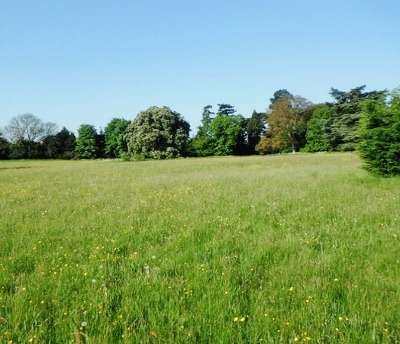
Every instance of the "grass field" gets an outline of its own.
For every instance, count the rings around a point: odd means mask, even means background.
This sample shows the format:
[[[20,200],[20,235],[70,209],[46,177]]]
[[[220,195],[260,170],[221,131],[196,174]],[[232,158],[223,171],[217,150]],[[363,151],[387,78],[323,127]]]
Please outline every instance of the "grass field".
[[[190,159],[128,163],[114,161],[0,161],[0,343],[301,343],[400,343],[400,178],[382,179],[368,175],[357,156],[351,153]]]

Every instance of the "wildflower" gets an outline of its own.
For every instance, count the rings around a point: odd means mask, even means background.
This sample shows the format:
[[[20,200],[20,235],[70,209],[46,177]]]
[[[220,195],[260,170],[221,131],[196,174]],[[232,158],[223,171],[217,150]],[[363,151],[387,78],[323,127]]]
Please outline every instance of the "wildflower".
[[[154,260],[155,258],[156,260],[156,255],[153,255],[151,258]]]
[[[92,283],[95,284],[97,282],[96,279],[92,279]]]
[[[82,328],[83,327],[87,327],[87,321],[86,323],[85,321],[81,323]]]

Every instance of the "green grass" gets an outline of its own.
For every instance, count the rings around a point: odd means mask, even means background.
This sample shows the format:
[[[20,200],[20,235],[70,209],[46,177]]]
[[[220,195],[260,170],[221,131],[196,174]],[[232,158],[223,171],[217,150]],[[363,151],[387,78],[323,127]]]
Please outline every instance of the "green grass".
[[[249,343],[400,343],[400,178],[382,179],[366,174],[356,154],[328,154],[214,158],[128,163],[113,161],[0,161],[0,343]]]

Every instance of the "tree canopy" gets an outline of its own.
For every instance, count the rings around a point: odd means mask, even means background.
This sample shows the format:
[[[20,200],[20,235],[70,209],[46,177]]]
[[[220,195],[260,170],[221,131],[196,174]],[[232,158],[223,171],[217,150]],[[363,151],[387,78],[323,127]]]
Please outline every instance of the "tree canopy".
[[[76,146],[75,150],[80,158],[91,159],[96,158],[98,153],[97,136],[97,131],[93,125],[87,124],[82,124],[78,130],[78,137],[76,141]]]
[[[284,95],[273,104],[271,111],[268,115],[267,120],[268,128],[265,135],[261,139],[256,149],[260,154],[272,153],[289,151],[296,152],[305,145],[305,141],[306,125],[308,120],[311,116],[310,110],[312,103],[306,99],[300,96]]]
[[[105,138],[105,155],[110,158],[118,158],[122,156],[122,154],[127,153],[128,149],[126,140],[125,135],[126,130],[129,124],[129,121],[121,118],[113,118],[107,125],[104,130]]]
[[[57,128],[57,124],[50,122],[44,122],[39,118],[29,113],[24,113],[26,114],[19,115],[12,118],[7,126],[3,130],[3,135],[9,140],[14,143],[18,141],[23,140],[35,142],[39,142],[47,136],[56,134]]]
[[[359,153],[365,164],[366,169],[374,174],[386,176],[400,175],[400,93],[397,92],[392,95],[392,99],[386,103],[384,97],[378,99],[369,99],[363,103],[359,130],[360,138],[360,142],[358,146]]]
[[[165,106],[161,108],[154,106],[144,111],[140,112],[134,120],[128,125],[125,136],[127,143],[129,152],[134,155],[138,155],[145,158],[163,159],[170,158],[176,158],[181,156],[185,156],[189,136],[190,126],[180,114]]]

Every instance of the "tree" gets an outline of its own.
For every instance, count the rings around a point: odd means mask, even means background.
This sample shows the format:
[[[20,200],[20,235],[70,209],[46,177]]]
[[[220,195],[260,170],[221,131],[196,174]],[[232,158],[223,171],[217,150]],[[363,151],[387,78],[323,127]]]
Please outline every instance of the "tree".
[[[120,158],[122,154],[127,153],[128,151],[127,143],[125,137],[125,133],[129,124],[129,121],[121,118],[113,118],[107,125],[104,130],[105,138],[105,153],[107,157],[112,158]]]
[[[105,156],[105,144],[106,146],[105,138],[105,134],[101,128],[98,134],[96,134],[95,139],[97,149],[96,150],[96,157],[99,158],[104,158]]]
[[[210,130],[210,126],[212,122],[212,115],[215,113],[211,111],[212,107],[211,105],[206,105],[203,109],[201,124],[198,128],[196,135],[193,139],[191,143],[192,150],[194,155],[203,157],[205,156],[209,156],[213,155],[213,143]]]
[[[271,110],[276,102],[283,98],[284,97],[291,97],[293,96],[290,92],[285,89],[281,89],[274,92],[273,98],[270,98],[270,102],[269,109]]]
[[[250,119],[247,121],[246,126],[247,138],[248,150],[249,154],[253,154],[256,152],[255,148],[260,141],[262,136],[265,131],[266,117],[266,113],[259,113],[254,110]]]
[[[57,153],[56,157],[62,159],[71,159],[75,157],[76,155],[75,151],[76,143],[76,137],[73,132],[68,131],[64,126],[62,130],[55,135],[57,143]]]
[[[210,125],[210,132],[213,150],[213,155],[231,155],[236,153],[236,149],[238,145],[239,140],[242,139],[243,117],[241,116],[229,116],[219,112],[213,120]]]
[[[203,108],[202,120],[202,124],[198,129],[198,131],[192,142],[192,148],[195,155],[200,156],[221,155],[244,154],[247,152],[246,139],[245,135],[247,122],[241,115],[235,115],[236,111],[232,105],[228,104],[218,104],[218,110],[216,115],[213,119],[211,116],[214,112],[211,112],[212,106],[208,105]]]
[[[334,117],[333,112],[331,107],[327,105],[320,105],[315,108],[310,119],[307,123],[306,142],[304,149],[305,152],[311,152],[332,151],[333,149],[330,138],[332,137],[331,129],[332,127],[332,121]]]
[[[76,141],[76,145],[75,150],[80,158],[91,159],[96,158],[97,154],[97,131],[93,125],[86,124],[82,124],[78,130],[78,137]]]
[[[1,136],[1,132],[0,134],[0,160],[8,159],[9,157],[9,143],[6,139]]]
[[[227,116],[235,115],[233,114],[237,111],[234,108],[234,106],[232,106],[229,104],[218,104],[218,108],[217,115],[219,114]]]
[[[42,142],[42,147],[44,154],[46,158],[59,159],[73,159],[76,155],[75,150],[76,142],[76,138],[74,134],[63,127],[62,130],[55,135],[47,136]]]
[[[400,92],[394,92],[388,104],[383,96],[379,99],[370,99],[363,103],[359,130],[360,138],[360,142],[358,146],[359,153],[365,164],[365,168],[371,173],[383,176],[387,176],[400,175]]]
[[[262,154],[291,151],[294,153],[304,146],[305,142],[306,125],[311,115],[312,103],[306,99],[299,96],[284,96],[273,104],[272,109],[267,119],[268,127],[266,134],[260,141],[256,148],[257,151]]]
[[[185,156],[188,142],[190,127],[189,123],[185,121],[183,117],[178,113],[165,106],[161,108],[154,106],[144,111],[140,112],[134,120],[128,125],[125,137],[126,138],[129,152],[134,155],[138,155],[144,158],[152,158],[157,159],[174,158]]]
[[[331,87],[330,94],[335,100],[336,102],[328,105],[332,107],[333,115],[332,120],[330,125],[328,138],[333,149],[337,151],[349,151],[354,150],[359,139],[358,131],[358,127],[360,116],[362,110],[361,105],[366,99],[378,100],[386,94],[387,90],[381,91],[363,92],[366,86],[364,85],[350,90],[349,92],[345,92],[332,88]]]
[[[40,142],[47,136],[55,134],[57,127],[56,123],[48,122],[44,122],[40,119],[32,114],[26,113],[12,118],[7,126],[3,130],[4,134],[8,140],[14,143],[18,141],[23,140],[30,142]]]

